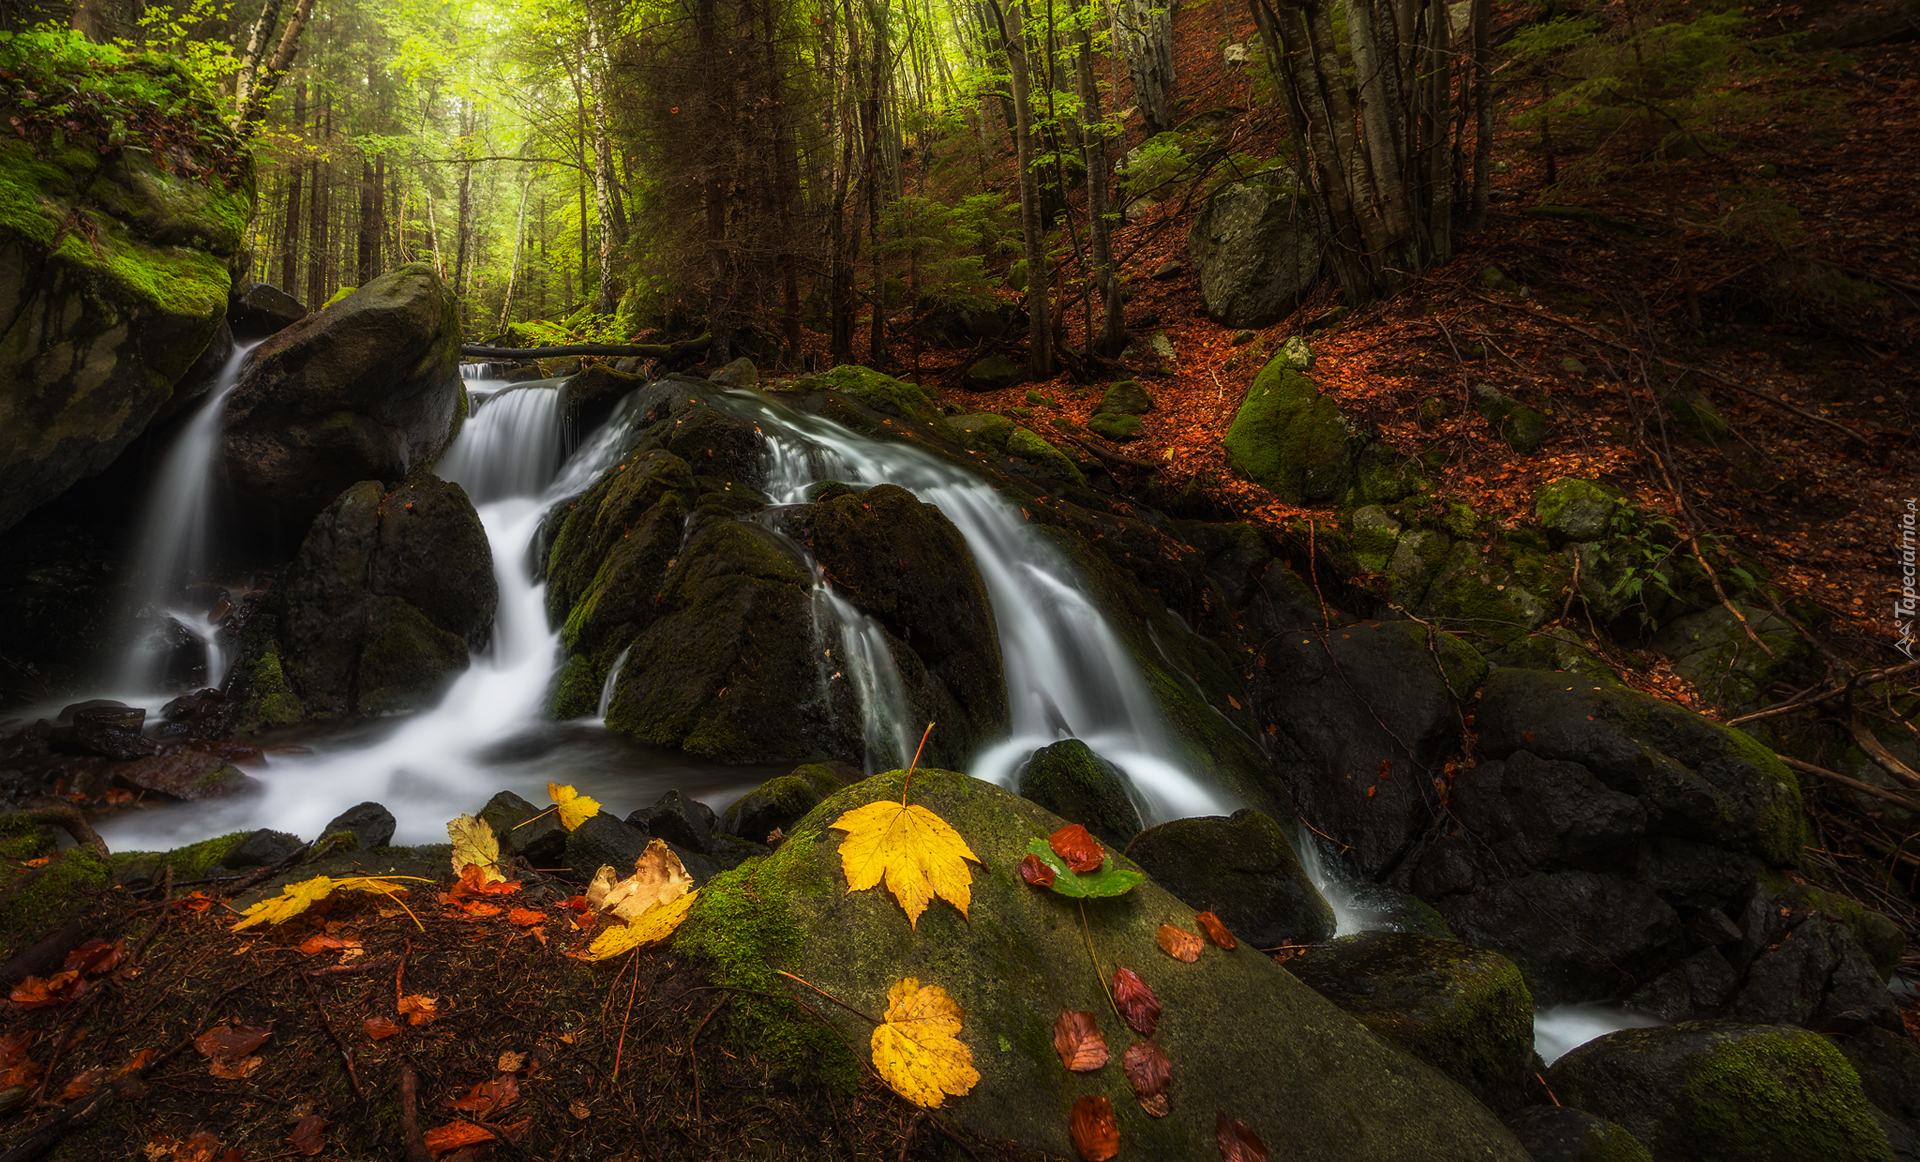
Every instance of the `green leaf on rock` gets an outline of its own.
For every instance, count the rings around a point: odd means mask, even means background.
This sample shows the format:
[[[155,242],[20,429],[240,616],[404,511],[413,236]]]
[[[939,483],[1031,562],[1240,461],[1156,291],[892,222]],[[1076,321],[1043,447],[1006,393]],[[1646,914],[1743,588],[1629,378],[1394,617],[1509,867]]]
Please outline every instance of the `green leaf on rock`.
[[[1054,853],[1046,839],[1037,838],[1030,841],[1027,850],[1054,870],[1055,878],[1050,890],[1070,898],[1103,898],[1124,895],[1146,879],[1141,872],[1116,868],[1112,856],[1108,854],[1098,871],[1085,874],[1075,874],[1060,857]]]

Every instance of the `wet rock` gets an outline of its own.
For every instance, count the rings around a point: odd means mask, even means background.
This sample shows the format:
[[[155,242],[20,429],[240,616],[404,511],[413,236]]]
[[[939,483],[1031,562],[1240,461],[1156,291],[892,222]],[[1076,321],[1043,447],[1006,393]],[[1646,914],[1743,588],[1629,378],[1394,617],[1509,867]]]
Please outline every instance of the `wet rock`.
[[[1123,849],[1141,830],[1141,818],[1132,800],[1129,781],[1124,774],[1077,739],[1069,739],[1036,750],[1019,776],[1017,790],[1022,796],[1071,821],[1079,823],[1109,845]]]
[[[676,847],[707,855],[711,847],[717,820],[711,808],[676,789],[670,789],[662,795],[647,818],[646,827],[651,836],[663,839]]]
[[[254,353],[249,369],[227,403],[222,442],[224,462],[237,490],[271,511],[281,527],[297,532],[356,480],[398,481],[438,457],[455,435],[465,414],[466,394],[456,371],[461,336],[456,299],[429,266],[411,263],[378,278],[346,298],[278,332]]]
[[[243,340],[264,338],[298,322],[309,314],[305,305],[288,293],[268,283],[252,282],[235,287],[229,297],[228,320],[236,337]]]
[[[1877,1108],[1913,1127],[1920,1127],[1920,1043],[1904,1032],[1868,1026],[1854,1033],[1833,1038],[1836,1045],[1854,1067],[1861,1081],[1865,1095]]]
[[[140,728],[146,714],[143,709],[116,707],[91,707],[74,713],[71,744],[83,753],[97,754],[120,761],[128,761],[158,752],[158,744],[142,736]]]
[[[1718,948],[1706,948],[1692,955],[1633,994],[1628,1001],[1631,1008],[1669,1022],[1717,1015],[1740,982],[1739,975]]]
[[[1212,911],[1242,942],[1260,948],[1325,940],[1336,930],[1333,910],[1308,878],[1284,832],[1267,814],[1243,809],[1230,817],[1204,817],[1171,821],[1143,831],[1127,846],[1126,852],[1155,882],[1197,910]]]
[[[1531,996],[1516,966],[1498,954],[1448,940],[1407,933],[1369,932],[1318,944],[1285,965],[1293,975],[1388,1040],[1450,1076],[1498,1114],[1518,1109],[1525,1101],[1524,1084],[1534,1066]]]
[[[619,877],[630,874],[649,843],[651,837],[645,832],[629,826],[617,817],[602,811],[567,833],[563,859],[575,879],[583,883],[591,880],[601,866],[612,866]]]
[[[946,347],[967,347],[981,342],[1001,339],[1018,327],[1024,316],[1016,303],[1005,303],[989,297],[929,301],[923,296],[923,309],[927,311],[915,326],[934,345]]]
[[[1650,980],[1678,960],[1683,929],[1678,914],[1649,887],[1628,877],[1588,871],[1538,872],[1492,885],[1482,891],[1435,900],[1434,905],[1463,940],[1498,951],[1519,965],[1537,1002],[1543,1005],[1625,995],[1639,981]]]
[[[954,418],[951,425],[961,434],[965,446],[993,454],[1004,454],[1007,441],[1014,429],[1013,421],[994,413],[973,413]]]
[[[1547,1083],[1563,1103],[1615,1122],[1633,1134],[1659,1162],[1889,1162],[1887,1136],[1873,1117],[1855,1072],[1838,1050],[1820,1036],[1802,1029],[1732,1020],[1716,1020],[1620,1031],[1583,1045],[1557,1061],[1547,1075]]]
[[[163,746],[159,753],[117,766],[112,770],[112,778],[120,784],[186,801],[228,797],[257,788],[257,782],[234,764],[260,762],[263,754],[256,746],[235,740],[195,740],[190,742]]]
[[[1262,716],[1277,725],[1279,768],[1303,816],[1338,843],[1351,848],[1350,856],[1365,876],[1378,878],[1394,867],[1432,820],[1440,799],[1431,782],[1447,756],[1458,750],[1462,718],[1454,693],[1474,689],[1485,663],[1462,641],[1442,632],[1430,647],[1426,629],[1414,622],[1370,622],[1328,632],[1305,630],[1273,638],[1264,653],[1274,693]]]
[[[796,768],[792,773],[769,780],[728,807],[720,819],[721,832],[763,844],[774,830],[789,834],[797,822],[826,797],[841,788],[841,780],[824,766],[812,764]]]
[[[396,819],[388,809],[376,802],[368,801],[347,809],[324,826],[320,833],[322,838],[344,831],[352,836],[352,850],[364,852],[389,846],[396,829]]]
[[[1621,1126],[1581,1110],[1560,1106],[1536,1106],[1517,1111],[1506,1118],[1506,1124],[1536,1162],[1652,1162],[1644,1146]]]
[[[707,856],[713,863],[718,872],[732,870],[748,860],[770,854],[771,848],[766,845],[749,841],[738,836],[716,833]]]
[[[624,373],[604,363],[593,363],[564,383],[563,414],[576,432],[585,433],[594,430],[609,417],[620,400],[648,382],[644,376]]]
[[[1293,310],[1316,281],[1322,260],[1317,232],[1306,201],[1261,182],[1228,184],[1214,193],[1194,220],[1185,240],[1199,283],[1207,316],[1215,323],[1229,328],[1260,328],[1274,323]]]
[[[298,837],[287,833],[261,828],[247,835],[228,849],[220,861],[220,865],[231,870],[243,870],[272,866],[293,855],[306,844]]]
[[[1415,896],[1386,885],[1361,882],[1344,886],[1345,896],[1340,911],[1351,917],[1366,930],[1412,933],[1448,940],[1455,940],[1455,935],[1445,919],[1427,903]]]
[[[1776,895],[1760,889],[1741,915],[1742,942],[1736,955],[1743,961],[1744,979],[1730,1006],[1731,1014],[1770,1023],[1816,1024],[1844,1028],[1870,1023],[1893,1030],[1904,1028],[1889,992],[1848,925],[1810,899],[1792,890]]]
[[[1457,781],[1452,803],[1453,817],[1465,831],[1487,845],[1493,859],[1509,869],[1554,870],[1609,863],[1620,852],[1634,849],[1646,829],[1646,812],[1637,799],[1610,789],[1577,763],[1545,761],[1522,749],[1505,759],[1482,764]]]
[[[1029,379],[1028,369],[1002,356],[994,355],[976,362],[968,368],[961,381],[961,386],[967,390],[981,392],[1005,390]]]
[[[717,386],[729,388],[747,388],[755,386],[759,379],[756,366],[750,358],[741,357],[733,360],[709,376],[709,380]]]
[[[512,792],[503,791],[493,796],[478,816],[487,823],[498,841],[502,855],[517,854],[535,866],[554,867],[563,859],[569,833],[559,821],[557,813],[543,809]]]

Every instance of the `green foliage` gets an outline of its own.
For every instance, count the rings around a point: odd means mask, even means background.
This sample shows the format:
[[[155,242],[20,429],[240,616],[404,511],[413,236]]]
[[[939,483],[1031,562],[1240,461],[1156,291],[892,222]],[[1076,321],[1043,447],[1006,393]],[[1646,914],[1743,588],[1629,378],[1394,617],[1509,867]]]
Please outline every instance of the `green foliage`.
[[[604,315],[596,313],[589,307],[584,307],[559,320],[528,319],[516,323],[513,328],[527,346],[552,346],[601,343],[610,344],[627,342],[627,338],[620,325],[618,315]]]
[[[1176,131],[1168,131],[1157,135],[1142,144],[1119,171],[1118,187],[1123,194],[1135,198],[1150,198],[1186,174],[1192,165],[1184,136]]]

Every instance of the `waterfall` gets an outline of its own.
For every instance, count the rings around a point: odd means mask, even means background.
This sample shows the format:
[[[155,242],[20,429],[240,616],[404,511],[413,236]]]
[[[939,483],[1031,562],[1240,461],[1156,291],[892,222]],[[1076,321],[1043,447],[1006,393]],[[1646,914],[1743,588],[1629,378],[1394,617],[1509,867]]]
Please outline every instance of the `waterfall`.
[[[164,645],[155,641],[155,629],[141,621],[155,613],[171,618],[203,643],[206,651],[206,685],[218,685],[224,675],[224,663],[215,639],[216,626],[205,603],[190,606],[183,603],[183,590],[193,582],[206,580],[211,536],[213,491],[224,410],[248,357],[261,341],[236,344],[202,404],[168,450],[141,516],[141,535],[134,563],[134,595],[129,636],[135,639],[122,657],[116,680],[121,687],[144,694],[159,688],[166,657]]]

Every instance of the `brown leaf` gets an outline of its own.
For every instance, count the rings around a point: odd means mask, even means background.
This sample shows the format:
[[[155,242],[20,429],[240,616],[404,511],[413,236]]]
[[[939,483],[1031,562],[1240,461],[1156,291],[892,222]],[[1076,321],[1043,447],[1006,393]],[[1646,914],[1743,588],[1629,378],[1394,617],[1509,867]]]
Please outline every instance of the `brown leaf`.
[[[1168,1111],[1165,1092],[1170,1082],[1170,1062],[1164,1051],[1153,1041],[1141,1041],[1133,1044],[1122,1055],[1122,1069],[1129,1083],[1146,1112],[1155,1117],[1165,1117]]]
[[[321,1116],[310,1114],[297,1123],[290,1135],[289,1140],[296,1153],[307,1156],[316,1156],[322,1153],[325,1147],[324,1132],[328,1124]]]
[[[235,1058],[245,1057],[266,1042],[271,1036],[271,1030],[252,1026],[217,1026],[194,1039],[194,1046],[203,1056]]]
[[[523,884],[519,881],[486,882],[486,869],[470,864],[462,868],[457,881],[452,886],[448,894],[456,901],[469,896],[506,895],[518,892]]]
[[[457,905],[465,916],[469,918],[483,918],[498,915],[506,910],[497,905],[482,901],[460,901]]]
[[[1049,836],[1049,846],[1077,875],[1097,871],[1103,866],[1106,855],[1105,849],[1083,825],[1070,824]]]
[[[422,995],[408,995],[400,998],[398,1002],[398,1011],[405,1016],[410,1025],[418,1026],[430,1023],[438,1017],[437,1000],[433,997]]]
[[[1116,968],[1113,984],[1114,1002],[1123,1017],[1132,1028],[1144,1036],[1151,1037],[1156,1029],[1162,1007],[1157,997],[1143,979],[1130,969]]]
[[[1271,1162],[1270,1155],[1260,1138],[1244,1124],[1221,1111],[1217,1111],[1216,1132],[1217,1145],[1225,1162]]]
[[[1076,1150],[1086,1162],[1103,1162],[1114,1157],[1119,1151],[1120,1137],[1116,1116],[1109,1100],[1105,1096],[1084,1095],[1077,1099],[1070,1111],[1070,1134]]]
[[[238,1058],[219,1056],[209,1059],[209,1072],[216,1077],[235,1080],[244,1079],[256,1072],[263,1063],[263,1058],[256,1056]]]
[[[208,1130],[196,1130],[187,1140],[176,1147],[173,1154],[173,1162],[211,1162],[220,1144],[220,1139]]]
[[[1026,884],[1041,888],[1050,888],[1055,881],[1056,874],[1052,866],[1048,865],[1036,855],[1029,853],[1024,857],[1019,866],[1019,871]]]
[[[377,1042],[398,1034],[402,1031],[399,1025],[390,1019],[380,1016],[374,1016],[366,1019],[363,1025],[364,1030],[370,1038]]]
[[[108,1071],[103,1067],[88,1070],[76,1075],[62,1090],[58,1100],[63,1103],[72,1101],[90,1094],[96,1090]]]
[[[501,1073],[517,1073],[526,1067],[527,1054],[506,1050],[498,1055],[496,1066]]]
[[[475,1085],[464,1095],[449,1100],[448,1106],[486,1118],[494,1112],[508,1107],[519,1099],[520,1093],[516,1079],[511,1074],[504,1074],[491,1081]]]
[[[111,943],[97,938],[89,940],[68,953],[62,966],[65,971],[78,973],[84,976],[99,976],[110,972],[120,963],[125,951],[125,937]]]
[[[576,1099],[570,1102],[568,1108],[571,1115],[580,1120],[589,1119],[593,1113],[587,1104]]]
[[[1178,960],[1191,964],[1198,960],[1203,947],[1200,937],[1169,924],[1162,924],[1157,931],[1156,939],[1159,946],[1164,952]]]
[[[314,955],[326,951],[342,949],[349,947],[349,942],[339,937],[321,933],[309,937],[298,946],[299,951],[308,955]]]
[[[455,1122],[428,1130],[424,1136],[425,1145],[432,1153],[439,1154],[481,1142],[493,1140],[495,1136],[491,1131],[468,1122]]]
[[[1237,940],[1221,921],[1210,911],[1198,913],[1195,919],[1215,945],[1225,951],[1233,951],[1237,946]]]
[[[30,976],[12,989],[8,999],[23,1008],[32,1009],[64,1003],[74,997],[68,990],[79,979],[76,972],[64,971],[47,978]]]
[[[1087,1072],[1099,1069],[1107,1063],[1110,1055],[1108,1047],[1096,1024],[1092,1014],[1084,1011],[1063,1011],[1056,1020],[1054,1028],[1054,1044],[1066,1069],[1076,1072]]]

